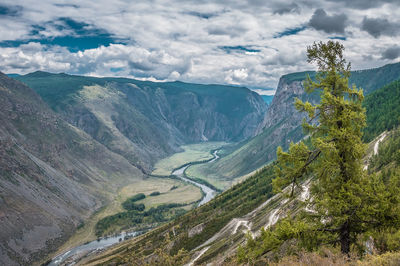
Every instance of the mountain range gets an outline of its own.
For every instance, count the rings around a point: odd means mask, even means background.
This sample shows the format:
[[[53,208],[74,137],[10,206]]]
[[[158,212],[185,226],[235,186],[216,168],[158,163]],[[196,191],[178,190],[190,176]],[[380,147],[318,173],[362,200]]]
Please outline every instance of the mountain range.
[[[260,206],[272,197],[271,182],[274,176],[271,165],[265,166],[274,160],[277,146],[287,149],[289,142],[297,142],[304,138],[301,127],[302,115],[298,114],[293,105],[294,97],[314,102],[320,98],[317,93],[306,95],[302,83],[308,73],[312,79],[316,72],[304,72],[289,74],[281,77],[275,96],[268,108],[261,96],[244,87],[193,84],[180,82],[159,83],[121,78],[99,78],[38,72],[10,77],[0,73],[0,228],[0,262],[7,265],[27,265],[40,261],[67,240],[69,236],[93,214],[112,200],[112,196],[125,185],[148,180],[156,162],[181,150],[183,144],[211,141],[222,141],[234,143],[220,151],[221,158],[207,164],[192,166],[199,178],[207,175],[207,181],[223,179],[235,180],[246,175],[251,177],[227,190],[209,203],[145,235],[109,251],[105,260],[114,263],[139,261],[151,263],[152,256],[164,244],[169,248],[168,255],[177,255],[182,247],[186,250],[182,262],[202,250],[206,254],[198,263],[227,259],[245,239],[245,234],[237,234],[242,227],[259,228],[271,219],[271,212],[281,199]],[[400,77],[400,63],[379,68],[352,72],[351,84],[365,88],[368,127],[365,131],[366,141],[371,141],[385,130],[393,129],[400,122],[387,112],[397,112],[398,84]],[[206,250],[202,249],[206,240],[213,245]],[[171,236],[170,243],[164,242],[166,233]]]
[[[178,151],[181,144],[211,140],[237,141],[253,136],[262,119],[266,106],[259,95],[245,88],[214,85],[203,85],[180,83],[153,83],[126,79],[96,78],[37,72],[23,76],[15,77],[18,81],[0,73],[0,229],[0,263],[7,265],[28,265],[41,260],[54,251],[92,214],[109,203],[116,191],[125,185],[148,180],[148,174],[157,160]]]

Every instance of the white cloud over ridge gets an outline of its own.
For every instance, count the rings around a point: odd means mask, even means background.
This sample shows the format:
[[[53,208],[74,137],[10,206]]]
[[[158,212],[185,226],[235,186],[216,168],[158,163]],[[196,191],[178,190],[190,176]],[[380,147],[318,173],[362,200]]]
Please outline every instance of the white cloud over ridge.
[[[63,1],[44,0],[39,2],[30,0],[2,0],[11,14],[0,14],[0,71],[8,73],[26,73],[38,70],[100,76],[120,76],[150,80],[179,80],[189,82],[231,84],[253,87],[276,87],[280,76],[287,73],[315,69],[306,62],[306,46],[316,41],[340,37],[346,48],[346,55],[355,69],[370,68],[393,62],[399,58],[387,53],[388,47],[394,47],[400,42],[400,36],[392,34],[376,34],[372,37],[370,28],[365,27],[365,18],[385,20],[386,25],[398,25],[400,6],[396,1],[374,1],[367,5],[358,2],[347,7],[346,1],[328,1],[307,0],[282,2],[277,0],[269,1],[252,0],[248,1],[230,0],[210,2],[202,0],[194,1],[171,0],[157,1]],[[76,39],[70,40],[68,36],[75,36],[74,27],[80,27],[80,32],[107,33],[115,41],[88,48],[75,50],[62,42],[74,42],[79,48],[83,43],[97,40]],[[331,25],[324,24],[324,18],[329,18]],[[318,20],[315,15],[318,9],[313,7],[320,8]],[[40,38],[48,41],[40,43]],[[62,23],[70,25],[67,29]],[[346,19],[345,25],[341,20]]]

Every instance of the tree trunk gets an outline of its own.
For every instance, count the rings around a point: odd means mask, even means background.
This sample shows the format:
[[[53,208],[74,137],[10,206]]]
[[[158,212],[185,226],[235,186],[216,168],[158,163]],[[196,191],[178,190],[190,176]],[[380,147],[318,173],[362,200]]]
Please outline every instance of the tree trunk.
[[[342,226],[342,227],[340,231],[340,238],[341,252],[344,254],[349,254],[350,250],[350,237],[349,226],[347,222]]]

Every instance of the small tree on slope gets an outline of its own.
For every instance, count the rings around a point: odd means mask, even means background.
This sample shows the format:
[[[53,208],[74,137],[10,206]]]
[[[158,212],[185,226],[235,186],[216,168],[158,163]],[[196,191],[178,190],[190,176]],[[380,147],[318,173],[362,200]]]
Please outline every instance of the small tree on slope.
[[[305,213],[302,222],[306,221],[308,225],[307,230],[301,234],[302,239],[315,246],[328,243],[340,244],[341,251],[347,255],[350,251],[351,245],[356,243],[358,235],[385,226],[395,225],[399,223],[398,210],[398,184],[387,186],[376,176],[368,177],[363,168],[362,161],[366,148],[361,140],[362,134],[362,129],[365,125],[365,111],[361,104],[364,98],[362,89],[347,86],[350,73],[350,66],[343,57],[344,46],[337,42],[330,41],[326,43],[315,43],[307,48],[308,62],[317,64],[319,71],[314,82],[309,76],[303,85],[308,93],[319,90],[321,97],[320,103],[316,105],[296,99],[295,105],[298,110],[308,114],[309,120],[303,120],[303,127],[306,133],[310,135],[312,149],[303,143],[291,144],[288,152],[283,152],[280,146],[277,151],[278,162],[276,168],[277,177],[274,181],[274,187],[280,189],[288,185],[292,186],[292,197],[294,189],[307,174],[315,180],[310,190],[314,212]]]

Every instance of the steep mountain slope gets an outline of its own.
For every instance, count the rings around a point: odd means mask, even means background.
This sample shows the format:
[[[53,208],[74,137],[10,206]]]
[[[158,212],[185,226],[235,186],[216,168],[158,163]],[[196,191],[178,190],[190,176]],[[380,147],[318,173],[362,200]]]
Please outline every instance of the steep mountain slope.
[[[364,131],[364,137],[365,141],[370,141],[381,133],[386,130],[391,130],[400,124],[400,81],[395,81],[370,94],[365,100],[364,105],[367,110],[367,126]]]
[[[152,265],[165,265],[169,262],[174,265],[188,265],[185,263],[193,263],[189,265],[237,265],[236,259],[238,247],[246,243],[250,234],[253,239],[262,235],[262,228],[266,229],[271,227],[281,218],[295,216],[301,209],[305,208],[309,196],[310,180],[303,180],[301,189],[296,189],[294,198],[287,198],[288,188],[281,193],[273,195],[271,182],[274,177],[273,164],[270,164],[243,182],[232,187],[207,204],[179,218],[173,222],[158,228],[142,236],[111,248],[103,252],[82,260],[79,264],[84,265],[96,265],[101,264],[108,265],[118,264],[141,265],[145,263]],[[262,237],[253,241],[258,248],[262,247]],[[390,156],[394,157],[399,147],[397,137],[395,150],[390,152]],[[374,157],[372,166],[379,165],[379,157]],[[398,132],[391,132],[390,136],[399,136]],[[372,141],[369,146],[374,147],[376,141]],[[185,248],[184,252],[178,252],[180,248]],[[260,260],[260,265],[264,265],[265,261]],[[378,146],[385,146],[384,142]]]
[[[277,227],[264,231],[260,236],[248,242],[244,247],[239,249],[237,257],[241,263],[245,263],[249,261],[253,264],[257,265],[271,261],[281,260],[286,261],[281,265],[295,265],[307,255],[306,250],[311,253],[310,249],[306,247],[302,250],[296,249],[296,243],[291,237],[285,238],[285,227],[296,230],[294,225],[289,223],[291,219],[283,221],[279,224],[279,218],[290,217],[295,218],[301,209],[311,212],[314,207],[312,201],[302,205],[288,207],[289,200],[280,199],[279,207],[270,213],[275,216],[275,220],[278,224]],[[400,228],[397,222],[390,224],[390,222],[383,228],[378,229],[379,225],[366,232],[359,234],[359,239],[363,239],[362,243],[357,243],[358,247],[362,249],[358,253],[354,248],[353,253],[354,258],[345,257],[341,254],[335,254],[334,245],[328,243],[320,246],[316,253],[323,253],[328,250],[332,254],[317,255],[317,260],[313,263],[308,259],[310,265],[398,265],[400,248],[399,243]],[[400,175],[400,128],[396,128],[390,131],[386,131],[374,139],[369,145],[367,153],[365,157],[369,163],[364,169],[368,168],[369,178],[373,179],[377,178],[382,181],[381,185],[388,191],[392,188],[398,189],[398,182]],[[398,210],[398,201],[390,199],[390,191],[385,197],[386,204],[389,204],[391,210]],[[303,192],[299,194],[301,200],[309,198],[310,183],[305,182],[303,186]],[[395,258],[386,257],[386,255],[392,256],[392,254],[396,254]],[[316,241],[317,236],[313,236],[311,241]],[[398,196],[397,190],[393,195]],[[290,232],[286,231],[286,235],[290,235]],[[343,260],[336,259],[343,256]],[[374,256],[365,256],[367,253]],[[374,203],[369,202],[369,207]],[[378,188],[374,193],[378,194]],[[372,260],[376,262],[367,263]],[[278,215],[280,216],[275,215],[275,210]],[[279,194],[275,196],[279,198]],[[385,255],[381,257],[378,255]]]
[[[75,76],[63,74],[53,74],[42,72],[37,72],[16,78],[30,86],[57,112],[72,124],[80,128],[113,151],[125,157],[133,164],[147,173],[151,172],[152,167],[157,160],[178,151],[178,145],[209,140],[239,141],[255,135],[256,130],[263,118],[267,106],[259,95],[245,88],[215,85],[202,85],[177,82],[162,83],[144,82],[130,79],[114,78],[98,78]]]
[[[289,199],[280,193],[273,196],[271,189],[271,182],[274,177],[273,167],[272,163],[241,183],[236,185],[224,192],[204,206],[192,211],[176,220],[144,235],[116,246],[104,252],[88,258],[80,263],[87,265],[126,263],[136,265],[146,263],[162,265],[168,262],[177,265],[188,263],[205,265],[209,263],[213,265],[235,265],[237,247],[247,241],[246,235],[249,234],[253,237],[260,236],[262,227],[267,228],[272,226],[281,218],[289,215],[293,215],[306,206],[304,202],[309,196],[310,180],[303,180],[302,191],[296,191],[295,198]],[[400,128],[386,134],[386,138],[378,137],[369,144],[369,152],[377,154],[372,156],[368,153],[365,159],[372,158],[368,172],[373,173],[381,173],[384,177],[399,173],[400,155],[399,146]],[[371,117],[374,117],[383,110],[397,92],[396,82],[372,93],[369,97],[382,97],[372,109],[367,110],[367,120],[371,121]],[[262,238],[252,242],[259,248],[263,245]],[[388,116],[398,117],[397,111],[390,111]],[[389,89],[393,92],[381,94],[384,89]],[[374,152],[379,146],[379,154]],[[186,250],[178,252],[182,248]],[[366,107],[370,106],[367,101]]]
[[[114,193],[122,185],[142,179],[142,173],[121,156],[110,151],[82,131],[65,122],[49,108],[32,89],[0,73],[0,237],[0,265],[30,265],[58,247],[82,221],[104,204],[108,199],[107,193]]]
[[[273,177],[273,167],[267,167],[252,177],[224,192],[208,203],[194,210],[170,223],[160,227],[136,239],[130,240],[106,252],[95,258],[91,258],[82,262],[82,264],[92,263],[94,264],[103,263],[107,264],[122,263],[127,263],[131,265],[142,265],[145,263],[152,265],[167,265],[161,256],[175,255],[179,254],[179,250],[183,248],[187,251],[182,255],[178,255],[174,260],[181,256],[181,263],[175,263],[171,260],[169,265],[179,265],[190,261],[189,255],[194,255],[196,248],[205,243],[219,232],[233,219],[245,215],[250,211],[257,207],[272,196],[272,190],[271,181]],[[224,250],[234,243],[228,238],[227,243],[215,251],[214,256],[220,251]],[[242,228],[238,225],[236,237],[243,239]]]
[[[230,179],[244,175],[260,167],[269,161],[273,160],[276,155],[276,149],[279,145],[286,149],[291,141],[296,142],[303,138],[302,130],[300,125],[304,115],[297,112],[293,104],[295,97],[315,103],[320,98],[316,92],[308,96],[304,90],[302,83],[308,73],[311,77],[315,76],[315,72],[301,72],[286,75],[281,77],[275,96],[266,114],[263,122],[258,130],[259,134],[255,137],[239,146],[229,155],[209,165],[205,168],[198,167],[197,172],[201,175],[213,176],[216,179]],[[379,68],[352,72],[349,83],[363,88],[366,95],[387,84],[400,78],[400,63],[387,65]]]

